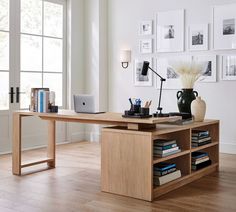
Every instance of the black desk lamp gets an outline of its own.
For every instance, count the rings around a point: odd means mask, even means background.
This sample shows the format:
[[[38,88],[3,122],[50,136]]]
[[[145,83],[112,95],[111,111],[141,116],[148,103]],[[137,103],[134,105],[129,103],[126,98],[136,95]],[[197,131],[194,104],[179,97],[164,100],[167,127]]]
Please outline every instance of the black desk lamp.
[[[163,115],[162,110],[164,108],[160,107],[161,103],[161,99],[162,93],[163,82],[167,80],[161,76],[155,71],[151,68],[149,67],[149,63],[148,61],[144,61],[143,64],[142,72],[140,73],[144,76],[147,76],[148,70],[149,69],[160,78],[161,83],[160,87],[159,100],[158,105],[157,112],[152,115],[155,117],[167,117],[170,115],[168,114],[164,114]]]

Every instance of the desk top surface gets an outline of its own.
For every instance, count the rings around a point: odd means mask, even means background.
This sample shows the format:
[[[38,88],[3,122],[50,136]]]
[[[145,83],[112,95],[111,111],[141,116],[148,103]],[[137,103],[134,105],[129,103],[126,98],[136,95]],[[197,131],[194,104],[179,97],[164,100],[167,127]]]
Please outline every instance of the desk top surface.
[[[26,110],[19,110],[21,111],[16,111],[13,113],[18,114],[19,114],[23,116],[37,116],[43,119],[48,119],[63,120],[68,121],[72,120],[80,122],[80,121],[85,122],[92,122],[100,124],[112,124],[121,123],[148,124],[156,124],[171,121],[175,121],[181,119],[180,117],[172,116],[174,117],[148,118],[123,118],[121,113],[117,113],[109,112],[98,114],[93,114],[77,113],[71,110],[61,110],[60,109],[58,113],[43,113],[33,112]]]

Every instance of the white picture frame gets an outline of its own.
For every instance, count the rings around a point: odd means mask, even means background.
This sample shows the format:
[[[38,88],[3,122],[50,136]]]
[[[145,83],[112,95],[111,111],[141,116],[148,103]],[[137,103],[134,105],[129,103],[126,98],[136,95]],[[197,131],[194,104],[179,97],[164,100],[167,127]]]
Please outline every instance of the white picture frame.
[[[236,28],[235,30],[236,24],[236,12],[235,14],[236,8],[236,4],[227,4],[225,5],[218,5],[213,7],[213,33],[214,37],[213,46],[215,50],[217,50],[236,49]]]
[[[157,40],[156,47],[156,51],[159,52],[180,52],[184,51],[184,9],[179,9],[181,10],[177,10],[162,12],[158,12],[157,15],[157,25],[156,42]]]
[[[217,80],[217,65],[216,67],[217,60],[217,56],[215,55],[196,55],[198,56],[193,56],[193,60],[197,62],[204,63],[204,67],[203,74],[199,79],[198,82],[216,82]]]
[[[236,55],[223,55],[222,58],[222,67],[221,80],[234,80],[235,82],[236,78]]]
[[[169,57],[171,58],[160,57],[156,59],[156,69],[157,73],[161,75],[162,77],[166,79],[166,80],[163,84],[163,89],[168,90],[175,90],[182,89],[182,86],[181,81],[179,77],[171,67],[171,64],[177,63],[181,61],[182,62],[191,62],[192,60],[192,56],[188,55],[180,55],[182,56]],[[160,89],[160,79],[157,77],[155,78],[156,82],[156,89]]]
[[[208,50],[208,24],[196,24],[188,27],[188,34],[189,40],[188,38],[189,46],[189,50],[192,51],[201,51]]]
[[[153,58],[139,58],[134,60],[134,69],[133,73],[134,85],[140,87],[149,87],[153,86],[153,74],[151,70],[149,70],[147,76],[142,76],[141,73],[144,61],[148,61],[150,63],[150,67],[153,67]]]
[[[141,39],[139,42],[139,50],[141,54],[152,54],[153,52],[153,39]]]
[[[153,22],[152,20],[148,20],[146,21],[141,21],[139,27],[139,34],[142,36],[152,35],[153,33]]]

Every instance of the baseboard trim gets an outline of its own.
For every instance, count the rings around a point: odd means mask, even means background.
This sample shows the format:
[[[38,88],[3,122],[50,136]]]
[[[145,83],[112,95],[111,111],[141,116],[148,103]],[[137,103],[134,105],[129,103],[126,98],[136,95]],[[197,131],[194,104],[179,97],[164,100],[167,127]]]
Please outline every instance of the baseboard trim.
[[[85,132],[85,140],[92,142],[94,142],[99,143],[101,138],[101,134],[99,132],[95,131],[91,131],[89,132]]]
[[[30,147],[22,148],[22,151],[35,150],[36,149],[45,148],[48,146],[46,145],[37,145],[39,146]],[[65,141],[64,142],[56,143],[56,146],[63,145],[71,143],[72,142]],[[4,152],[0,152],[0,155],[12,154],[12,151],[6,151]]]
[[[232,143],[220,143],[220,153],[235,154],[236,154],[236,144]]]
[[[86,140],[85,139],[85,133],[83,132],[79,132],[75,133],[72,133],[70,136],[70,141],[73,142],[78,142]]]

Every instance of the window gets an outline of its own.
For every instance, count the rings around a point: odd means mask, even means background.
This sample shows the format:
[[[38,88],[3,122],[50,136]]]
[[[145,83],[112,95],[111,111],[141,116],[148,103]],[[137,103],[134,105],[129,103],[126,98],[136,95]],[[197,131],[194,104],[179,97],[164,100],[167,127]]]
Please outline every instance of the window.
[[[21,108],[28,108],[30,103],[30,91],[32,87],[49,87],[51,91],[56,91],[56,103],[59,107],[63,105],[63,80],[65,53],[65,34],[64,30],[65,18],[65,7],[61,0],[21,0],[21,60],[20,58],[21,64],[20,76],[21,82],[21,91],[26,93],[21,95]]]
[[[0,110],[7,110],[9,107],[9,100],[8,96],[9,88],[9,0],[0,0]]]

